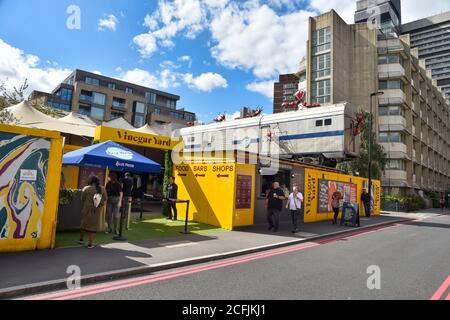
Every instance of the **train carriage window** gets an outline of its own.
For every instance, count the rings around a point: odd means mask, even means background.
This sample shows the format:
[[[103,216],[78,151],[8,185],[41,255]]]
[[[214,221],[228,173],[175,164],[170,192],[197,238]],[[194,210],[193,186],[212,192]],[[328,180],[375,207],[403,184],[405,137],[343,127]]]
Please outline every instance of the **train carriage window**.
[[[323,120],[316,120],[316,127],[320,127],[323,126]]]
[[[332,125],[332,119],[325,119],[325,126],[329,126]]]

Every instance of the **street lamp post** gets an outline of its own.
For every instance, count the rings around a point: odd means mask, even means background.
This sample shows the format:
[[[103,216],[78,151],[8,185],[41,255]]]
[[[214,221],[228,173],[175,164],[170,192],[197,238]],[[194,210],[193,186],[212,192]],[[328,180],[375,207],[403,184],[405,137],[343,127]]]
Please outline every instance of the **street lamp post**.
[[[385,92],[378,91],[377,92],[371,93],[370,95],[370,99],[369,120],[369,130],[368,151],[368,181],[368,192],[369,196],[371,196],[372,182],[372,156],[371,152],[372,144],[372,129],[373,115],[372,113],[373,97],[381,95],[385,94],[383,93]]]

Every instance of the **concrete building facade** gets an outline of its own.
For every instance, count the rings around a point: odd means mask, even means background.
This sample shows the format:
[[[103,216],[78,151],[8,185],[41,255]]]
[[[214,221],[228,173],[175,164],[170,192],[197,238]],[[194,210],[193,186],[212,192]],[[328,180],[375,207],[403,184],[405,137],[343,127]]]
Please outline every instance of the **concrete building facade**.
[[[50,93],[35,91],[31,94],[30,99],[43,98],[46,105],[68,112],[73,112],[89,116],[97,121],[108,121],[122,117],[136,127],[141,127],[145,124],[160,124],[175,123],[185,125],[196,120],[195,114],[181,109],[177,109],[177,101],[181,98],[176,95],[133,84],[116,79],[81,70],[76,70]]]
[[[282,105],[284,101],[289,101],[297,90],[298,90],[298,86],[300,81],[299,77],[295,74],[284,74],[279,76],[279,81],[274,84],[274,90],[273,109],[274,113],[287,111]]]
[[[387,194],[413,194],[422,190],[443,191],[450,189],[450,136],[449,109],[445,99],[430,71],[426,69],[426,62],[419,59],[419,50],[411,48],[410,35],[380,37],[379,30],[366,23],[348,25],[334,10],[309,19],[309,39],[307,45],[306,84],[306,96],[309,103],[333,104],[347,101],[368,111],[370,102],[370,94],[381,90],[385,94],[373,99],[373,116],[378,139],[385,149],[388,159],[388,166],[382,179],[383,190]]]

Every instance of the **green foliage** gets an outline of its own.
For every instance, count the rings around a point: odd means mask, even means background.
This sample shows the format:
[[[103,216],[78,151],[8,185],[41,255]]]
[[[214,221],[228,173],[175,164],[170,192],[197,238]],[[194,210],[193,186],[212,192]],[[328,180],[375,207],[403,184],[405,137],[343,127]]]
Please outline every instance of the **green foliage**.
[[[163,194],[166,198],[167,194],[166,193],[167,187],[169,183],[169,179],[172,175],[172,166],[171,155],[169,151],[166,151],[165,154],[164,172],[163,189]],[[168,210],[169,210],[168,206],[164,204],[162,212],[164,216],[168,216],[169,214]]]
[[[76,193],[80,191],[76,189],[63,189],[61,190],[60,191],[59,204],[62,205],[67,205],[71,204],[74,198]]]
[[[360,156],[359,158],[337,163],[337,169],[341,170],[351,175],[358,175],[362,177],[368,177],[368,173],[369,153],[368,151],[370,133],[371,135],[372,145],[371,153],[372,157],[372,178],[380,180],[387,164],[387,156],[382,145],[377,142],[377,137],[374,131],[369,133],[369,125],[370,113],[361,110],[363,117],[363,123],[361,131],[361,139]]]
[[[415,211],[419,210],[424,209],[426,208],[426,204],[424,199],[419,196],[395,196],[390,195],[382,197],[382,202],[390,202],[394,203],[398,202],[399,204],[400,205],[408,207],[408,211]]]

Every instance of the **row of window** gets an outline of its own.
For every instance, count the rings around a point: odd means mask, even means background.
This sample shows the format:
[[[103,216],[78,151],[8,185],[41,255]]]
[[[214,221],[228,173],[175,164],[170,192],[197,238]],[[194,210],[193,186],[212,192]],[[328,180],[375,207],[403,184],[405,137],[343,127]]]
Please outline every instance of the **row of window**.
[[[332,119],[322,119],[320,120],[316,120],[315,125],[317,127],[327,126],[331,126],[332,124]]]
[[[405,136],[403,133],[399,132],[391,131],[393,132],[380,132],[379,135],[379,142],[384,143],[404,143],[405,141]]]
[[[70,111],[71,109],[71,105],[66,104],[52,101],[47,101],[47,106],[50,107],[58,109],[65,111]]]
[[[312,48],[313,54],[314,54],[331,49],[331,27],[327,27],[314,31],[312,35]]]
[[[323,77],[328,76],[331,74],[331,53],[328,53],[319,55],[313,57],[312,62],[312,79],[315,80],[315,79]]]
[[[327,80],[323,80],[312,82],[312,87],[311,98],[312,102],[316,102],[322,104],[330,102],[331,96],[331,83],[330,79],[325,79]]]
[[[60,99],[68,101],[71,101],[72,99],[72,89],[62,88],[56,92],[55,95],[57,97]]]
[[[379,65],[388,64],[402,63],[402,60],[400,56],[398,55],[379,55],[378,58],[378,63]]]
[[[402,82],[399,80],[380,80],[379,83],[379,88],[380,90],[393,89],[402,89]]]
[[[152,104],[156,104],[157,95],[155,93],[149,92],[145,92],[145,97],[148,103]],[[90,77],[86,77],[85,79],[85,83],[91,85],[96,86],[100,86],[100,82],[99,79],[94,78]],[[176,100],[168,99],[166,101],[166,107],[172,109],[176,109]],[[116,84],[114,83],[108,83],[108,88],[111,90],[116,90]],[[129,87],[125,87],[125,92],[128,94],[133,94],[133,88]]]
[[[380,106],[379,109],[379,115],[382,116],[404,116],[404,108],[400,106],[396,105],[397,106]]]

